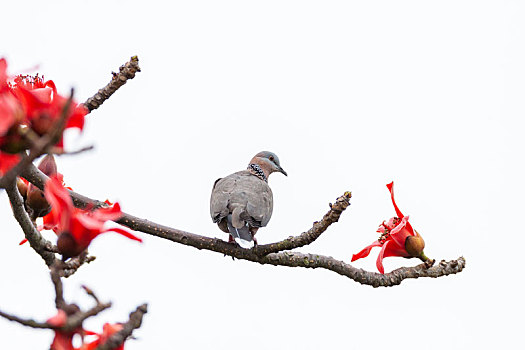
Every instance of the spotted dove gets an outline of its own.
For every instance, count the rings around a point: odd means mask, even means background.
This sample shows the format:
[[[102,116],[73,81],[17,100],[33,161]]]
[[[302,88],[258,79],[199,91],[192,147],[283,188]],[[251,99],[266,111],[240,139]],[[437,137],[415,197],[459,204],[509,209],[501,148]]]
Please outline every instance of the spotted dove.
[[[251,160],[247,169],[232,174],[226,177],[216,180],[212,192],[210,202],[210,212],[213,222],[217,223],[221,230],[230,234],[229,241],[234,241],[243,248],[252,248],[257,242],[254,236],[258,229],[267,225],[271,217],[273,208],[273,195],[268,183],[268,176],[274,172],[280,172],[287,176],[287,174],[280,165],[278,157],[273,152],[263,151],[255,155]]]

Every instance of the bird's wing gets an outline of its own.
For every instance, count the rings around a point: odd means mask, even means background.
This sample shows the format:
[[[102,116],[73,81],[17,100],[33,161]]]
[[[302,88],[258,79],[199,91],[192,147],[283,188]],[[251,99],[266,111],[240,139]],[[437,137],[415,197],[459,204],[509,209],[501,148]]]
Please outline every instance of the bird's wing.
[[[237,180],[237,176],[233,174],[223,178],[217,180],[214,185],[210,199],[210,214],[214,222],[217,222],[224,218],[230,214],[229,205],[231,193],[235,187],[235,184]]]

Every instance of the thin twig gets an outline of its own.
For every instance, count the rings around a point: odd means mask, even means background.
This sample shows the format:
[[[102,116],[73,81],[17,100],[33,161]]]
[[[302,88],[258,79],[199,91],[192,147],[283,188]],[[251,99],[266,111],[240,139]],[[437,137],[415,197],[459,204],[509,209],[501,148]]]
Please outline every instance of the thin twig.
[[[93,96],[87,99],[84,105],[90,112],[95,109],[99,107],[114,93],[123,85],[127,82],[128,79],[133,79],[136,73],[141,71],[138,62],[138,56],[132,56],[130,61],[126,63],[119,68],[119,73],[113,73],[112,79],[106,86],[101,89]]]
[[[92,145],[88,145],[90,146],[83,147],[77,150],[71,151],[57,150],[53,150],[53,152],[51,153],[58,155],[76,155],[93,150],[94,148],[94,146]]]
[[[345,192],[342,196],[338,198],[334,204],[330,204],[330,209],[327,214],[325,214],[321,221],[314,222],[313,227],[307,231],[297,236],[292,236],[280,242],[270,244],[255,246],[254,251],[257,255],[262,256],[272,253],[276,253],[276,252],[295,249],[310,244],[318,238],[332,224],[338,221],[342,213],[350,204],[351,192]]]
[[[97,304],[100,303],[100,302],[97,296],[92,289],[85,285],[80,286],[83,288],[86,293],[87,294],[93,298]]]
[[[61,272],[61,276],[66,278],[69,277],[75,273],[83,264],[88,263],[88,264],[95,260],[97,258],[94,256],[89,256],[87,250],[85,250],[79,255],[70,259],[67,261],[62,264],[64,264],[63,269]]]
[[[0,316],[10,321],[16,322],[28,327],[34,328],[47,329],[53,329],[57,327],[55,327],[46,323],[43,323],[35,321],[31,319],[23,319],[14,315],[11,315],[2,311],[0,311]]]

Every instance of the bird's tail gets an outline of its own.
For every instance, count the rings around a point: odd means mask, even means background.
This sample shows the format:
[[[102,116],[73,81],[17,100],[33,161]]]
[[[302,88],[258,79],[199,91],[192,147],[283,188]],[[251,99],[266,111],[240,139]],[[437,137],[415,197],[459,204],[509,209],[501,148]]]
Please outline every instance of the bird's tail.
[[[228,229],[231,235],[234,239],[236,243],[243,248],[249,249],[254,247],[254,242],[253,237],[249,229],[247,224],[240,228],[234,227],[232,221],[232,215],[230,214],[227,218]]]

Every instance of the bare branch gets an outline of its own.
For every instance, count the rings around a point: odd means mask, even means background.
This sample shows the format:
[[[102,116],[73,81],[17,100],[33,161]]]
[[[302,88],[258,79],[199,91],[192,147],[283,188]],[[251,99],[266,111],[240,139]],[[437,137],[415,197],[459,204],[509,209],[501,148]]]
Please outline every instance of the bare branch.
[[[90,309],[84,312],[80,311],[68,317],[66,325],[60,328],[60,330],[67,333],[73,331],[78,328],[82,326],[83,321],[88,318],[94,316],[107,309],[111,307],[111,303],[109,302],[107,303],[98,303]]]
[[[82,285],[82,287],[86,293],[87,294],[93,298],[97,304],[100,303],[100,302],[97,296],[93,291],[92,289],[84,285]]]
[[[116,222],[135,230],[199,249],[203,249],[213,251],[237,258],[259,263],[293,267],[316,268],[321,268],[329,270],[350,278],[360,283],[377,287],[395,286],[405,279],[424,277],[439,277],[461,272],[465,266],[465,258],[461,258],[429,268],[427,264],[422,264],[415,267],[405,267],[383,275],[378,273],[364,271],[334,258],[316,254],[306,254],[287,251],[262,255],[261,252],[270,251],[293,248],[302,246],[316,239],[330,224],[338,219],[343,209],[348,206],[346,202],[350,194],[346,193],[336,201],[336,202],[320,223],[314,224],[312,229],[296,237],[292,237],[280,242],[265,245],[252,249],[243,249],[238,246],[219,239],[198,235],[162,225],[124,213],[122,217]],[[29,166],[23,174],[26,179],[37,186],[45,181],[46,176],[34,167]],[[87,205],[104,206],[103,202],[94,200],[70,191],[75,206],[83,208]]]
[[[51,279],[54,285],[55,291],[55,304],[57,309],[63,309],[66,305],[63,295],[63,287],[62,282],[60,278],[60,273],[61,267],[57,266],[63,262],[61,262],[57,260],[51,267],[50,269]]]
[[[57,149],[53,149],[52,152],[53,154],[60,155],[76,155],[93,150],[94,148],[94,146],[92,145],[88,145],[90,146],[83,147],[77,150],[71,151],[67,151],[67,152],[62,149],[63,150]]]
[[[132,56],[130,61],[126,63],[119,68],[119,73],[112,73],[113,75],[111,80],[106,86],[101,89],[92,97],[88,98],[84,105],[90,112],[95,109],[99,107],[114,93],[123,85],[127,82],[128,79],[133,79],[136,73],[141,71],[138,62],[138,56]]]
[[[5,318],[10,321],[16,322],[29,327],[34,328],[49,329],[53,329],[57,327],[55,327],[46,323],[43,323],[35,321],[31,319],[23,319],[13,315],[8,314],[2,311],[0,311],[0,316]]]
[[[88,264],[95,260],[97,258],[94,256],[89,256],[87,250],[86,250],[79,255],[70,259],[64,263],[64,268],[61,272],[61,276],[68,278],[69,277],[73,275],[84,263],[88,263]]]
[[[96,348],[96,350],[108,350],[115,349],[121,345],[131,335],[133,331],[141,326],[142,320],[145,313],[147,313],[147,304],[143,304],[138,307],[134,312],[130,313],[128,322],[122,324],[124,328],[118,332],[110,337],[109,337],[107,341]]]
[[[266,255],[270,253],[275,253],[280,251],[289,250],[308,245],[314,241],[333,223],[337,222],[342,213],[350,204],[351,192],[345,192],[342,196],[338,198],[334,204],[330,204],[330,209],[328,213],[324,215],[323,220],[314,222],[314,223],[312,228],[298,236],[288,238],[280,242],[264,245],[255,246],[254,250],[257,255],[262,256]]]
[[[352,266],[342,261],[327,256],[312,254],[305,254],[293,252],[280,252],[282,253],[270,254],[265,257],[262,263],[266,263],[278,266],[283,266],[311,268],[322,268],[333,271],[341,275],[348,277],[353,280],[362,284],[377,287],[389,287],[399,285],[404,279],[416,279],[422,277],[430,277],[435,278],[460,273],[465,267],[466,263],[465,258],[461,257],[456,260],[452,260],[448,262],[443,261],[438,265],[429,268],[427,264],[423,263],[413,267],[403,267],[395,270],[389,273],[382,274],[363,270]]]
[[[6,191],[11,204],[14,216],[23,230],[24,234],[30,245],[42,258],[48,266],[51,266],[56,260],[55,254],[49,251],[48,247],[53,246],[50,242],[43,238],[39,231],[35,227],[24,207],[22,198],[17,188],[14,180],[7,184]],[[31,163],[30,166],[34,167]]]

